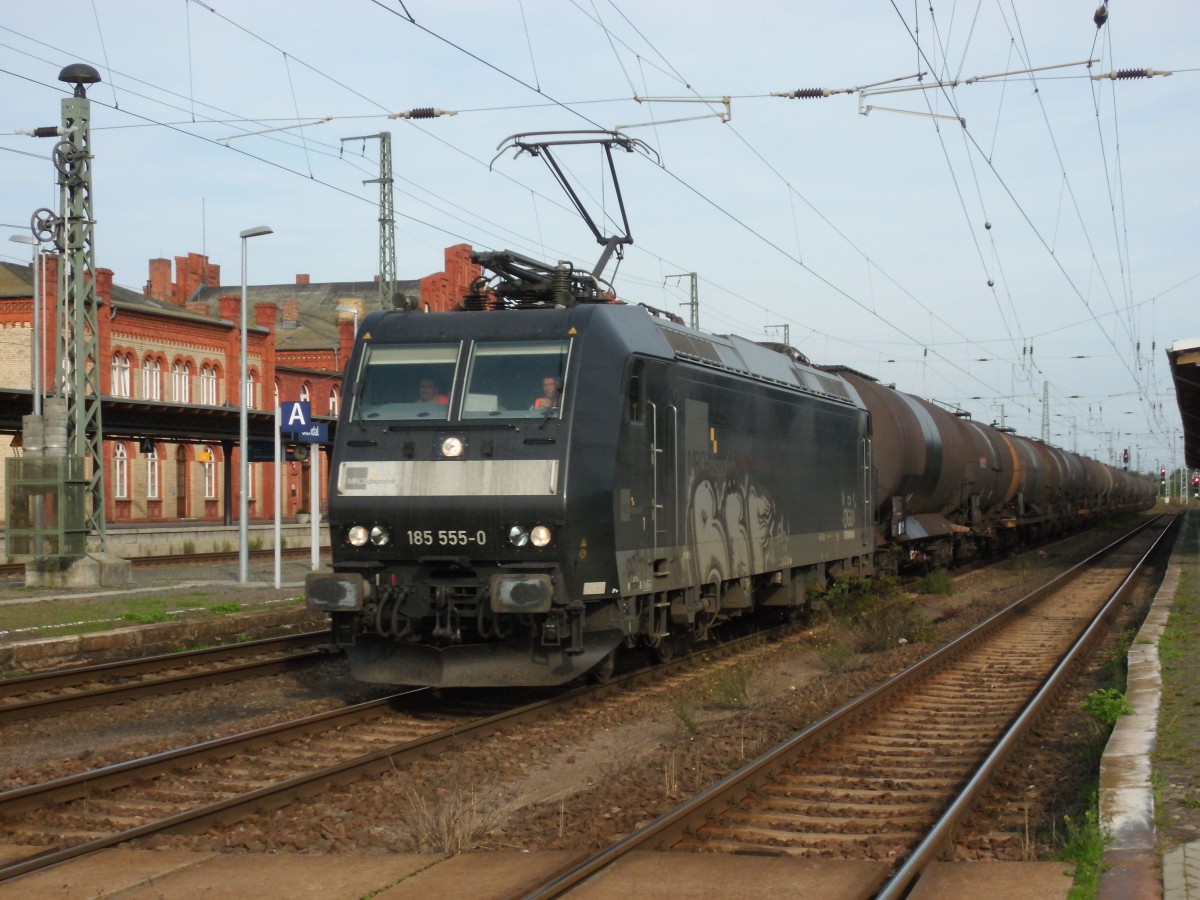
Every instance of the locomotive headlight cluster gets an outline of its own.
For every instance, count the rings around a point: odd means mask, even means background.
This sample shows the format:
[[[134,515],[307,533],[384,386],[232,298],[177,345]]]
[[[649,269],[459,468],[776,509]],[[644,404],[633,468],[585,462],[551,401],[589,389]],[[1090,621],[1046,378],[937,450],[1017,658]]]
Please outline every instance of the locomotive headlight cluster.
[[[508,532],[508,541],[515,547],[524,547],[531,544],[536,547],[541,548],[548,546],[551,542],[553,535],[551,529],[543,525],[538,525],[528,530],[519,525],[513,525]]]
[[[369,542],[376,546],[384,546],[390,542],[390,533],[386,527],[379,525],[374,526],[369,529],[362,525],[354,525],[347,532],[347,542],[355,547],[363,547]]]

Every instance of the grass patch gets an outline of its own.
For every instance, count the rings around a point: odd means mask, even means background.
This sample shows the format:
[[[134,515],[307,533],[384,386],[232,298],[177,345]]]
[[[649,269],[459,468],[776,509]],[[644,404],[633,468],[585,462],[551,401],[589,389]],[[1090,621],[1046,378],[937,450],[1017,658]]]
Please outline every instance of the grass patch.
[[[1082,815],[1074,818],[1068,814],[1063,817],[1064,830],[1062,846],[1059,855],[1060,859],[1075,863],[1074,882],[1068,896],[1072,900],[1082,900],[1096,896],[1103,867],[1103,855],[1105,847],[1111,840],[1111,834],[1100,825],[1097,796],[1093,794],[1088,808]]]
[[[490,785],[487,789],[480,789],[455,781],[448,786],[435,788],[430,794],[423,794],[412,786],[406,788],[397,823],[397,836],[416,852],[429,852],[453,855],[472,849],[480,839],[499,825],[503,817],[503,800]]]
[[[1200,661],[1193,652],[1200,629],[1200,556],[1197,551],[1197,533],[1200,528],[1200,515],[1189,510],[1184,526],[1185,532],[1177,546],[1180,564],[1180,575],[1169,617],[1158,644],[1162,684],[1157,729],[1157,742],[1152,757],[1156,823],[1169,833],[1193,833],[1200,825],[1200,780],[1195,771],[1196,746],[1200,740]]]
[[[208,606],[208,611],[221,615],[235,613],[243,611],[240,603],[236,602],[227,602],[214,604]]]
[[[954,579],[948,570],[938,569],[927,573],[921,580],[919,587],[921,593],[928,595],[951,596],[955,591]]]
[[[846,627],[854,637],[855,649],[862,652],[876,652],[893,648],[901,644],[924,640],[929,632],[929,624],[911,598],[900,590],[899,583],[893,576],[866,580],[852,576],[841,576],[820,595],[834,621]]]
[[[176,620],[202,620],[263,607],[257,603],[248,606],[225,599],[208,591],[191,590],[175,593],[148,593],[142,596],[100,597],[76,600],[62,599],[14,603],[5,606],[0,626],[0,637],[15,636],[20,638],[51,637],[68,634],[89,634],[131,624],[150,624]],[[287,606],[302,605],[302,600],[282,604]],[[272,608],[281,605],[273,602]]]

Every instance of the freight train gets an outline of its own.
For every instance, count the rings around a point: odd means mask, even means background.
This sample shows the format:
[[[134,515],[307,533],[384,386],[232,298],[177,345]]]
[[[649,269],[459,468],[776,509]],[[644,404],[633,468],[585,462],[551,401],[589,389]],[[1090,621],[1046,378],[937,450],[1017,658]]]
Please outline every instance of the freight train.
[[[1156,496],[1151,481],[970,419],[848,369],[816,366],[792,348],[701,332],[649,307],[615,302],[600,289],[593,274],[497,252],[475,258],[498,275],[452,312],[385,311],[364,318],[349,362],[332,459],[329,507],[333,573],[309,575],[306,592],[309,607],[330,613],[333,641],[345,650],[356,678],[372,682],[450,686],[559,684],[589,674],[603,679],[619,649],[642,647],[661,660],[731,618],[801,612],[809,589],[846,572],[865,576],[906,563],[946,565],[1083,525],[1119,510],[1151,506]]]

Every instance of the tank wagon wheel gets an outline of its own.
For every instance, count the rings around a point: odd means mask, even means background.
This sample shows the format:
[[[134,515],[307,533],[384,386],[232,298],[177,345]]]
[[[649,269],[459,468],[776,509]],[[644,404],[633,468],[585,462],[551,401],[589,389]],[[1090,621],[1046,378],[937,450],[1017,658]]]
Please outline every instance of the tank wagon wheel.
[[[608,682],[612,676],[615,668],[616,651],[614,650],[609,653],[595,666],[585,676],[590,683],[597,684],[604,684]]]
[[[672,635],[668,635],[659,639],[658,642],[646,648],[648,658],[652,664],[665,664],[674,659],[679,649],[678,637]]]

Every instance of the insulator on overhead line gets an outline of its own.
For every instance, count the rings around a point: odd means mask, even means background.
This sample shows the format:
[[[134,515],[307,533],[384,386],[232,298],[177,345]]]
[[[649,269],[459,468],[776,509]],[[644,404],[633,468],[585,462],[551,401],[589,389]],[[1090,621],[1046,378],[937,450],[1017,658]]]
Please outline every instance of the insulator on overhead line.
[[[452,116],[457,115],[457,111],[451,110],[445,110],[434,107],[425,107],[421,108],[416,108],[396,113],[390,114],[388,118],[399,119],[426,119],[444,116]]]
[[[1101,3],[1097,8],[1094,14],[1094,23],[1099,30],[1107,21],[1108,15],[1107,3]]]
[[[35,128],[32,132],[32,136],[41,138],[50,137],[58,137],[60,133],[60,130],[58,126],[43,126]]]
[[[791,99],[810,99],[821,98],[830,96],[830,92],[826,89],[813,88],[811,89],[798,89],[789,95]]]
[[[1116,80],[1121,80],[1147,78],[1158,76],[1169,76],[1174,73],[1164,70],[1155,70],[1151,68],[1140,68],[1138,69],[1126,69],[1091,76],[1092,80],[1101,80],[1105,79]]]

